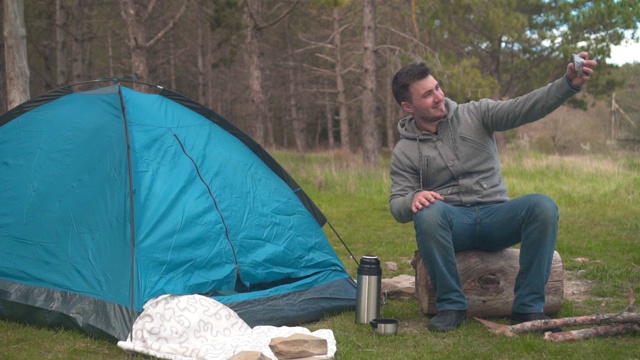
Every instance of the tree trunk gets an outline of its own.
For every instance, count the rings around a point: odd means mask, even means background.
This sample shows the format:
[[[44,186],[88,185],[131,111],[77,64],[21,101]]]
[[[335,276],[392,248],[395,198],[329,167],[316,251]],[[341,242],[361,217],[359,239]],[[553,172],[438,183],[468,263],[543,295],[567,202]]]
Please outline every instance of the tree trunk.
[[[0,57],[0,114],[4,114],[7,110],[6,108],[7,104],[7,93],[6,88],[7,84],[5,76],[6,73],[5,68],[5,57]],[[4,51],[4,40],[0,44],[0,51]]]
[[[85,25],[83,31],[82,46],[83,52],[82,73],[77,76],[80,81],[90,80],[88,76],[93,73],[94,57],[92,54],[94,47],[94,42],[92,41],[96,33],[95,23],[93,19],[94,10],[92,9],[94,0],[83,1],[85,13],[84,17]],[[103,48],[103,44],[98,44],[98,52],[102,54]]]
[[[209,24],[206,21],[203,13],[204,9],[204,0],[198,0],[198,10],[197,19],[198,23],[197,30],[197,47],[196,51],[197,77],[198,89],[197,96],[198,102],[207,106],[205,99],[205,85],[206,81],[205,62],[206,47],[204,39],[204,31],[209,28]]]
[[[396,126],[398,119],[396,119],[396,113],[397,105],[393,96],[390,90],[391,88],[391,82],[393,74],[387,78],[389,79],[387,89],[390,89],[386,93],[386,117],[385,121],[386,137],[386,143],[388,151],[392,151],[395,145],[396,139],[395,141]],[[393,71],[393,68],[389,68]]]
[[[270,22],[266,21],[265,1],[261,0],[246,0],[244,3],[244,21],[247,26],[244,52],[249,73],[249,94],[252,106],[252,113],[249,115],[254,117],[249,120],[250,126],[250,133],[258,143],[268,148],[275,145],[274,134],[265,92],[265,63],[268,58],[264,56],[262,46],[265,29],[270,27],[287,17],[299,2],[299,0],[293,1],[288,9],[283,12],[274,20]]]
[[[341,148],[348,151],[351,147],[350,140],[350,130],[348,114],[348,110],[346,96],[346,88],[344,82],[343,73],[344,65],[342,57],[342,43],[340,19],[340,9],[335,6],[332,10],[333,42],[335,57],[335,62],[334,69],[336,76],[337,104],[339,112],[340,138]]]
[[[364,163],[371,166],[375,164],[378,158],[379,150],[378,130],[376,120],[376,64],[375,60],[376,32],[376,28],[375,5],[374,0],[364,0],[363,4],[364,20],[363,18],[364,31],[363,48],[364,46],[363,63],[364,72],[363,79],[363,83],[364,89],[362,103],[362,140]]]
[[[71,28],[72,35],[71,54],[71,78],[73,83],[83,81],[84,73],[83,50],[84,52],[84,6],[87,6],[81,3],[81,0],[73,0],[72,10],[73,14]]]
[[[519,249],[506,249],[498,252],[487,252],[476,250],[464,251],[456,254],[456,261],[463,291],[467,299],[469,316],[474,316],[483,318],[507,316],[511,315],[511,307],[514,297],[513,291],[516,277],[519,267]],[[545,314],[554,314],[560,311],[564,293],[563,270],[562,261],[558,253],[554,252],[550,276],[545,289],[546,300],[544,310]],[[417,250],[412,264],[416,272],[416,297],[423,313],[428,314],[437,314],[438,310],[435,304],[435,292],[425,267]]]
[[[108,54],[108,69],[109,77],[113,78],[115,73],[114,69],[115,70],[113,50],[112,32],[109,28],[109,30],[107,34]]]
[[[68,12],[64,4],[64,0],[56,0],[56,51],[56,86],[58,87],[66,85],[69,81],[69,73],[67,47],[67,35],[65,30],[67,27]]]
[[[26,31],[24,17],[24,5],[23,0],[15,0],[11,1],[5,0],[3,3],[5,56],[7,95],[7,109],[9,110],[30,99],[29,82],[30,74],[28,64],[26,41]]]
[[[325,112],[327,132],[328,142],[329,149],[333,150],[335,148],[334,131],[334,112],[330,102],[327,98],[325,104]],[[317,148],[317,143],[316,146]]]
[[[215,81],[212,66],[214,54],[212,43],[213,43],[213,34],[210,26],[208,22],[205,22],[204,43],[204,63],[203,67],[204,85],[204,98],[202,103],[208,107],[214,109],[214,102],[213,100],[215,92],[214,87]],[[221,109],[216,109],[214,110],[218,111]]]
[[[261,32],[255,18],[259,17],[263,10],[263,4],[261,0],[247,0],[245,10],[245,20],[248,26],[245,44],[245,53],[248,66],[249,76],[250,98],[252,106],[251,116],[255,119],[249,121],[249,132],[252,138],[261,145],[265,146],[266,137],[265,134],[266,123],[268,120],[268,112],[266,104],[263,86],[263,71],[262,67],[263,61],[260,46],[260,41]]]
[[[148,40],[148,21],[156,1],[132,0],[120,0],[121,11],[121,15],[128,31],[128,43],[131,54],[131,65],[132,75],[138,80],[142,82],[151,82],[149,78],[148,53],[148,49],[154,45],[168,33],[175,25],[185,11],[189,2],[188,0],[184,1],[182,7],[169,23],[152,38]],[[146,86],[135,83],[133,88],[140,91]]]
[[[135,79],[145,82],[148,81],[147,46],[147,28],[146,19],[143,15],[140,3],[133,0],[120,0],[121,8],[121,13],[128,31],[128,43],[131,54],[131,71]],[[134,89],[141,90],[141,86],[134,83]]]
[[[285,26],[288,58],[289,65],[287,68],[289,80],[289,95],[291,118],[292,127],[295,144],[298,152],[305,152],[307,149],[307,125],[305,119],[299,116],[298,112],[296,79],[293,64],[294,64],[293,51],[289,35],[289,25],[288,22]]]
[[[169,36],[168,42],[169,44],[169,52],[167,55],[169,59],[169,78],[171,89],[176,89],[176,67],[175,58],[174,41],[172,36]]]

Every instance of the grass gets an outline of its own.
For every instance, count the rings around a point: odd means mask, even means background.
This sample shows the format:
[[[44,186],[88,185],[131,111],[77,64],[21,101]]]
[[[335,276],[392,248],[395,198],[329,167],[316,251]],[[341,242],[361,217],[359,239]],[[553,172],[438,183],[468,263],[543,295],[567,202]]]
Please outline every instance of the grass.
[[[561,216],[557,249],[562,257],[565,269],[577,274],[591,286],[585,301],[564,301],[560,316],[586,315],[596,313],[603,307],[605,312],[617,312],[628,304],[627,292],[630,288],[640,294],[639,206],[640,200],[640,158],[636,156],[600,156],[560,157],[527,153],[509,153],[502,160],[504,174],[511,198],[533,192],[547,193],[558,203]],[[625,335],[559,344],[546,342],[538,335],[527,335],[509,339],[493,335],[477,322],[469,321],[455,332],[443,334],[429,333],[424,326],[427,321],[415,301],[392,300],[382,308],[382,316],[400,319],[400,333],[394,337],[379,337],[374,335],[368,326],[354,324],[354,313],[348,311],[306,326],[312,330],[332,328],[338,344],[337,359],[425,359],[429,358],[482,359],[639,359],[640,338],[638,334]],[[383,262],[392,261],[398,263],[399,271],[383,273],[385,277],[414,273],[409,263],[416,248],[412,225],[395,223],[388,210],[389,181],[388,170],[389,155],[384,155],[376,167],[363,167],[359,155],[337,152],[302,154],[273,150],[274,157],[300,184],[322,210],[357,259],[366,254],[377,254]],[[0,359],[132,359],[114,344],[90,338],[73,331],[32,327],[0,320]],[[330,226],[325,226],[325,231],[336,252],[351,275],[355,277],[357,265]],[[577,262],[576,258],[587,258],[588,262]]]

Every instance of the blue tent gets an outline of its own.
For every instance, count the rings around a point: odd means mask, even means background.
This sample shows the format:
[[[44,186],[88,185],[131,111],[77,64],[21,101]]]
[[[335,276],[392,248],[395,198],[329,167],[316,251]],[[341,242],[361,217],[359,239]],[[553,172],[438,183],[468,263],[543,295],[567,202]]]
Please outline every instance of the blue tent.
[[[211,110],[183,96],[159,87],[155,94],[136,92],[115,81],[114,85],[78,93],[68,86],[21,104],[0,118],[0,317],[36,324],[77,328],[95,336],[124,340],[146,301],[164,294],[204,294],[230,307],[249,325],[297,325],[355,307],[355,286],[321,229],[327,220],[301,188],[266,151],[235,126]]]

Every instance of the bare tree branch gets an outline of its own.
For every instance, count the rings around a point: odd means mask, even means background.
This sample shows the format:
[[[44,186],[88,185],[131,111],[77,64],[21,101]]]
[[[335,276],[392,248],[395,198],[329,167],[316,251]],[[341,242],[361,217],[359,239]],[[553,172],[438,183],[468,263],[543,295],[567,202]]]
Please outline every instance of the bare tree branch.
[[[318,67],[306,64],[302,64],[303,67],[306,68],[310,69],[319,73],[322,74],[332,76],[330,75],[335,75],[333,72],[325,69],[319,68]]]
[[[151,47],[157,42],[164,37],[166,33],[170,31],[177,23],[180,18],[186,10],[190,0],[185,0],[180,10],[168,24],[149,41],[147,42],[146,47]]]
[[[142,14],[141,18],[145,21],[147,20],[154,8],[157,1],[158,0],[151,0],[149,4],[147,6],[146,11]]]
[[[310,40],[305,37],[301,36],[303,35],[298,35],[298,38],[306,42],[313,44],[330,44],[330,41],[333,35],[334,34],[330,35],[328,39],[324,41],[318,41]]]
[[[256,25],[256,30],[261,30],[272,26],[276,24],[286,17],[295,7],[299,2],[301,0],[295,0],[293,4],[279,17],[273,21],[269,23],[265,24],[261,24],[259,20],[255,17],[251,8],[248,2],[246,0],[245,3],[249,14],[252,19]]]
[[[407,39],[411,40],[417,44],[418,44],[428,50],[429,52],[433,52],[433,51],[429,46],[418,39],[414,37],[401,32],[395,29],[382,25],[377,25],[381,28],[389,31]]]
[[[336,60],[333,58],[331,58],[323,54],[316,53],[314,55],[331,63],[334,64],[336,63]]]

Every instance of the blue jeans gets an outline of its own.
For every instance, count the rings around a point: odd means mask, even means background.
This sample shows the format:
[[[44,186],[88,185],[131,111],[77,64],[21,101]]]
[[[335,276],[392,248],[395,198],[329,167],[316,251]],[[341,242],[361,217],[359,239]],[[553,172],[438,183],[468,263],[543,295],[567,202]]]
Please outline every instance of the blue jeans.
[[[545,286],[550,274],[558,227],[558,209],[554,201],[546,195],[530,194],[501,203],[471,206],[451,206],[439,200],[413,215],[418,249],[436,292],[436,305],[439,310],[467,310],[467,301],[462,290],[455,259],[455,252],[472,249],[477,249],[492,252],[502,250],[520,243],[520,269],[516,278],[512,311],[524,313],[543,312],[545,297]]]

